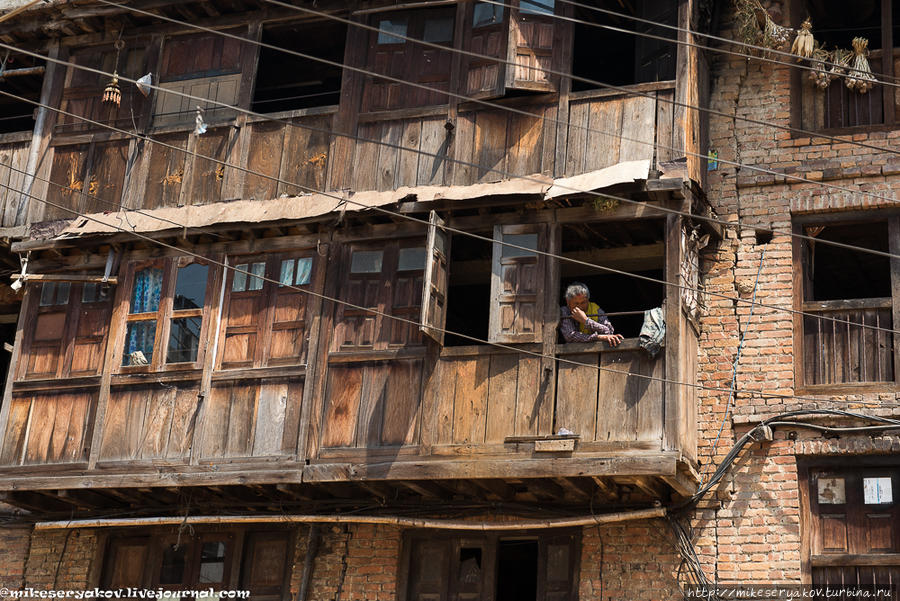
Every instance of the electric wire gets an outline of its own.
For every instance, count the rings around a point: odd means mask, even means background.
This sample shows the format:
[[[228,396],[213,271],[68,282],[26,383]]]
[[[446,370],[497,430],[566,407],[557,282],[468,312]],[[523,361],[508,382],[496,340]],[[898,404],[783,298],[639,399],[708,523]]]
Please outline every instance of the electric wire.
[[[474,342],[539,358],[579,367],[587,367],[600,371],[608,371],[620,375],[713,392],[729,392],[729,388],[712,386],[608,368],[545,354],[503,343],[495,342],[440,327],[428,326],[437,331],[457,336]],[[142,240],[206,262],[218,267],[275,284],[282,285],[279,280],[259,275],[190,250],[102,221],[71,208],[25,193],[34,200],[73,214],[89,221],[96,222]],[[403,323],[421,327],[423,324],[415,320],[394,315],[293,285],[284,284],[283,287],[330,302]],[[819,398],[796,395],[776,394],[757,392],[754,395],[768,399],[788,399],[818,402]],[[521,246],[509,245],[524,250],[531,250]],[[881,402],[880,407],[894,406]],[[0,183],[0,187],[9,189],[8,185]]]
[[[727,113],[710,108],[661,97],[654,94],[619,85],[611,84],[542,66],[522,65],[510,60],[477,53],[459,48],[455,48],[398,33],[390,33],[391,36],[431,48],[480,59],[493,61],[499,64],[569,78],[573,80],[632,95],[644,97],[675,106],[747,123],[829,140],[833,142],[848,143],[873,150],[894,154],[900,154],[900,150],[892,149],[870,144],[860,141],[854,142],[831,135],[795,127],[782,125],[768,121]],[[281,0],[263,0],[267,3],[343,23],[349,26],[375,32],[381,31],[378,27],[344,18],[331,13],[290,4]],[[695,44],[628,30],[620,30],[638,36],[705,49],[709,48]],[[414,86],[413,82],[369,71],[369,76]],[[96,0],[102,3],[142,13],[147,12],[108,0]],[[169,17],[156,15],[158,18],[182,25],[191,26],[191,24]],[[461,95],[434,88],[427,89],[457,98]],[[279,51],[293,54],[294,52],[282,47],[276,47]],[[463,96],[468,102],[477,102],[478,100],[469,96]],[[248,43],[255,43],[247,38],[236,37]],[[302,57],[314,60],[324,60],[307,55]],[[487,3],[509,6],[492,0]],[[554,15],[558,20],[570,18]],[[352,65],[344,67],[353,69]]]
[[[534,177],[518,175],[493,167],[488,167],[457,159],[443,156],[418,149],[409,148],[388,141],[371,139],[355,134],[338,134],[331,130],[275,117],[221,102],[154,85],[148,85],[151,89],[196,101],[212,104],[258,118],[290,126],[326,134],[401,150],[448,161],[466,166],[470,166],[509,177],[541,183],[547,183]],[[774,170],[720,158],[719,162],[736,166],[739,169],[744,168],[795,181],[857,195],[870,197],[894,203],[898,199],[864,191],[854,190],[849,188],[788,174]],[[619,133],[612,133],[580,126],[575,126],[589,131],[618,139],[646,145],[654,145],[658,148],[662,148],[705,159],[705,155],[638,139],[630,138]],[[759,225],[742,224],[738,219],[737,227],[744,225],[757,231],[761,231],[818,241],[826,244],[841,245],[841,243],[823,240],[790,231],[783,231]],[[64,60],[52,58],[28,51],[22,52],[41,59],[103,75],[110,76],[110,73],[89,67],[75,64]],[[735,227],[735,223],[703,215],[693,215],[689,213],[661,207],[661,210],[731,227]],[[611,198],[633,204],[642,204],[641,201],[620,197],[615,197],[595,191],[587,191],[564,187],[577,192],[584,193],[602,198]],[[478,102],[517,114],[548,120],[539,115],[511,107],[496,105],[484,101],[474,100]],[[188,26],[244,41],[248,41],[238,36],[170,19]],[[0,91],[9,97],[60,112],[59,110],[36,101]],[[79,115],[64,113],[89,122],[118,131],[126,135],[136,135],[130,132],[87,119]],[[558,124],[568,126],[568,122],[555,119],[548,119]],[[136,81],[123,76],[118,76],[121,81],[134,83]],[[409,84],[435,91],[440,91],[420,84]],[[867,251],[877,254],[881,252],[873,249]],[[0,42],[0,47],[8,46]],[[361,70],[366,73],[375,74],[369,71]],[[181,148],[182,153],[187,151]],[[284,50],[289,53],[295,52]]]
[[[231,168],[293,186],[332,198],[340,202],[333,210],[337,209],[342,203],[351,204],[388,215],[425,225],[429,224],[427,220],[364,204],[343,196],[326,192],[291,182],[287,182],[278,177],[260,173],[241,166],[174,146],[154,139],[142,134],[133,133],[99,122],[35,101],[28,100],[0,90],[0,95],[12,96],[62,114],[83,120],[86,122],[175,150]],[[748,300],[698,288],[596,264],[549,252],[515,245],[501,240],[499,244],[560,260],[573,264],[652,283],[696,292],[737,303],[752,304]],[[791,308],[763,303],[754,303],[761,307],[835,323],[848,324],[848,320],[800,311]],[[493,243],[493,238],[447,226],[442,226],[446,231]],[[894,333],[898,331],[868,324],[855,322],[851,324],[858,328]],[[632,203],[643,204],[623,197],[611,197],[617,200],[627,200]],[[609,195],[597,192],[598,197],[609,197]],[[178,224],[182,229],[187,226]],[[13,171],[20,171],[10,166]],[[872,251],[878,254],[882,251]]]

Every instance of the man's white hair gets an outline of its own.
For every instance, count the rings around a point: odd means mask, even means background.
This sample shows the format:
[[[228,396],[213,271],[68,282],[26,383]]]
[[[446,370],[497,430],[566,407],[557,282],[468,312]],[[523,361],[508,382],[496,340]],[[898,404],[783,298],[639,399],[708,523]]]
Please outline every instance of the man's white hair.
[[[565,292],[565,298],[567,301],[572,299],[577,296],[584,295],[588,299],[590,299],[590,293],[588,287],[584,284],[580,282],[572,282],[567,288]]]

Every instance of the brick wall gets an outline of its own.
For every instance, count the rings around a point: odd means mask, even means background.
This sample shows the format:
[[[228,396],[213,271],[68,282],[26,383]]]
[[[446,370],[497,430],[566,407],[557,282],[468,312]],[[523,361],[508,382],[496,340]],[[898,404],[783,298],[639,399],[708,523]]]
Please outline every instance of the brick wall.
[[[63,531],[51,530],[49,531],[35,531],[32,536],[25,572],[25,585],[39,590],[86,588],[89,584],[89,578],[97,552],[97,536],[95,530],[71,530]]]
[[[808,183],[791,182],[792,175],[858,191],[890,195],[900,184],[900,167],[895,155],[847,144],[854,141],[896,148],[900,131],[847,135],[834,143],[819,137],[793,136],[788,132],[713,114],[710,118],[710,146],[724,162],[709,174],[707,196],[721,218],[743,225],[728,229],[726,240],[704,253],[704,284],[709,292],[750,300],[758,276],[757,301],[771,305],[792,307],[792,239],[777,233],[768,243],[758,244],[755,226],[790,231],[791,214],[886,207],[886,201]],[[900,451],[900,442],[887,437],[876,438],[847,436],[836,442],[812,433],[799,430],[797,440],[789,440],[785,431],[777,431],[774,442],[753,444],[740,456],[733,470],[699,508],[694,519],[698,550],[709,576],[724,582],[798,582],[801,578],[801,525],[796,457],[835,454],[881,454]],[[737,371],[737,394],[727,420],[728,393],[703,391],[699,394],[699,453],[706,478],[737,439],[761,418],[785,411],[822,408],[849,409],[882,415],[898,413],[897,394],[809,395],[804,399],[766,398],[757,394],[794,395],[793,315],[773,309],[756,307],[751,320],[749,305],[709,295],[708,313],[702,321],[698,381],[706,386],[729,387],[741,335],[745,339]],[[711,67],[711,109],[730,115],[791,127],[790,69],[784,66],[715,53]],[[727,160],[778,171],[773,175],[736,167]],[[782,5],[764,2],[777,23],[782,19]],[[719,35],[734,38],[729,14]],[[718,445],[713,446],[724,421]]]

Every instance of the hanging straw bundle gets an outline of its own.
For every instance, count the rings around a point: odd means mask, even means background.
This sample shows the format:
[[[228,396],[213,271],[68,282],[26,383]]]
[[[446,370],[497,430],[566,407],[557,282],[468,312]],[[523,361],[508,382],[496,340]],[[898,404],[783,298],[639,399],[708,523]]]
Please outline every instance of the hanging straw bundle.
[[[778,25],[774,22],[758,0],[734,0],[736,18],[735,23],[739,39],[749,45],[762,46],[772,49],[786,49],[790,41],[792,29]],[[758,55],[760,52],[749,49],[747,54]]]
[[[826,63],[832,61],[832,54],[828,52],[821,47],[816,45],[811,57],[811,65],[812,69],[809,73],[809,78],[819,89],[823,90],[827,88],[833,79],[837,77],[828,70]]]
[[[867,38],[855,37],[852,42],[854,55],[850,67],[850,71],[846,77],[846,85],[850,90],[854,89],[861,93],[865,93],[874,87],[877,80],[872,73],[867,57],[868,52],[867,48],[868,42]]]
[[[815,49],[815,41],[811,31],[812,26],[811,22],[808,18],[801,24],[801,28],[793,42],[791,52],[798,56],[798,61],[807,58],[813,57]]]

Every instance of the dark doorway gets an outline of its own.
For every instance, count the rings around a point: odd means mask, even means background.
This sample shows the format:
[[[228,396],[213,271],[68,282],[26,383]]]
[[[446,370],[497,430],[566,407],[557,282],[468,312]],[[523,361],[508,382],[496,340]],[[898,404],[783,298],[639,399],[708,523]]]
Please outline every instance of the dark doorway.
[[[499,540],[497,552],[498,557],[497,590],[496,601],[526,601],[537,598],[538,550],[538,541],[533,539],[519,540]]]

